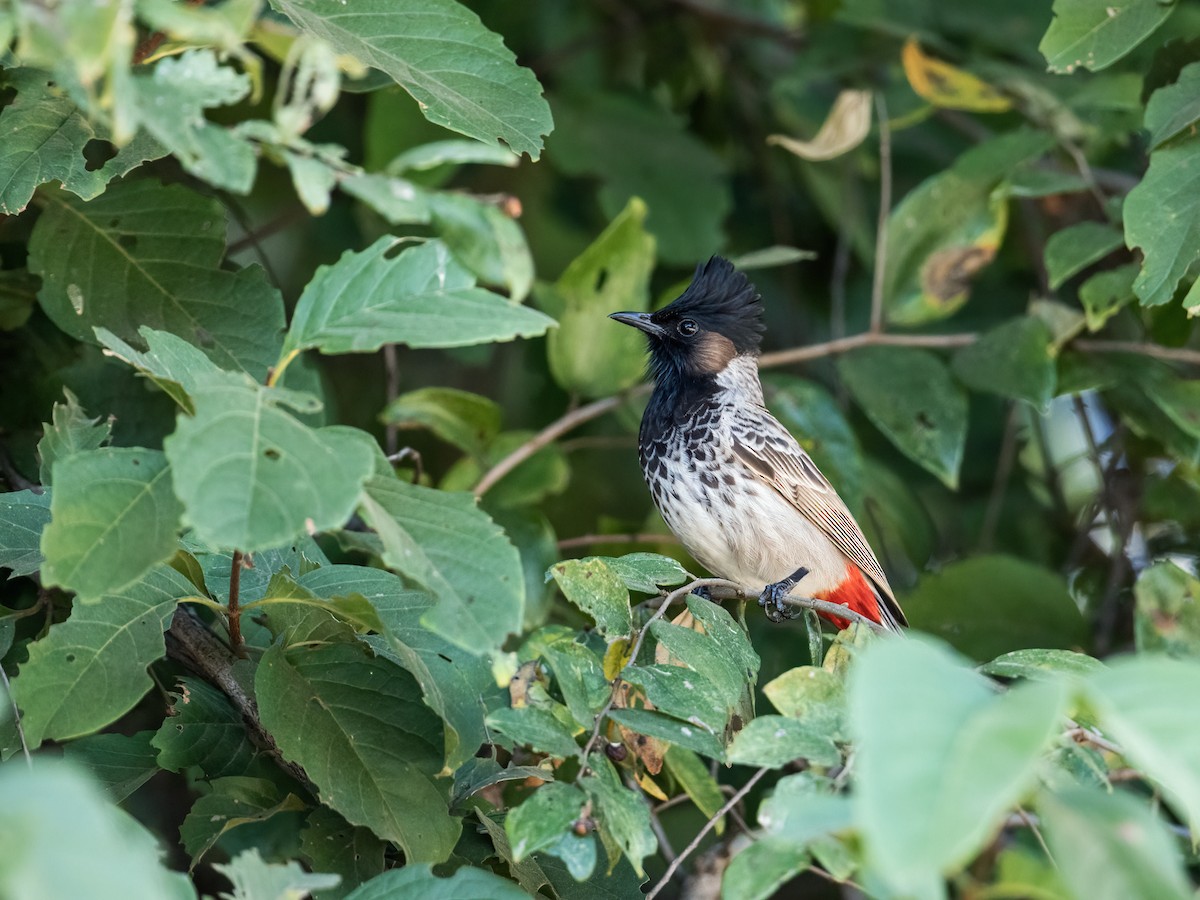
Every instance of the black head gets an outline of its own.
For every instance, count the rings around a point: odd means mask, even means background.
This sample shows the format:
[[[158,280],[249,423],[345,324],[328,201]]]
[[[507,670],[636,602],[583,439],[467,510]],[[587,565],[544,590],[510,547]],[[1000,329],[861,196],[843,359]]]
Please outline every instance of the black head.
[[[609,317],[638,328],[647,334],[651,353],[651,368],[657,382],[667,376],[700,377],[713,376],[721,371],[737,356],[758,354],[764,328],[759,294],[749,280],[727,260],[715,256],[697,266],[694,278],[684,293],[665,307],[651,314],[627,312],[614,313]]]

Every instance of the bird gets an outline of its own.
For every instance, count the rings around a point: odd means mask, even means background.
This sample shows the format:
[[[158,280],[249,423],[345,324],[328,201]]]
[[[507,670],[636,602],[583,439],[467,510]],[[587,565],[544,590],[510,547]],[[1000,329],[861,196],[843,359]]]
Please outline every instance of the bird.
[[[680,296],[656,312],[614,312],[609,317],[646,333],[649,347],[649,373],[655,385],[639,426],[638,453],[644,478],[663,519],[688,552],[713,574],[759,592],[759,603],[774,623],[800,614],[786,599],[798,585],[806,596],[842,605],[893,632],[908,624],[883,569],[846,504],[791,433],[766,409],[758,364],[764,328],[760,295],[746,275],[720,256],[698,265],[692,281]],[[849,619],[820,612],[839,629],[849,626]]]

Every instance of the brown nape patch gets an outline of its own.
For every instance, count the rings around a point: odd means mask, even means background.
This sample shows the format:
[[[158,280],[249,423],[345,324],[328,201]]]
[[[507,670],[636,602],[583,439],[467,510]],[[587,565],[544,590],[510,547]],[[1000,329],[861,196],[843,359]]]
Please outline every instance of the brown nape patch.
[[[736,350],[733,343],[727,338],[715,332],[708,332],[701,336],[694,349],[692,358],[694,369],[700,374],[716,374],[724,370],[729,363],[736,355]]]

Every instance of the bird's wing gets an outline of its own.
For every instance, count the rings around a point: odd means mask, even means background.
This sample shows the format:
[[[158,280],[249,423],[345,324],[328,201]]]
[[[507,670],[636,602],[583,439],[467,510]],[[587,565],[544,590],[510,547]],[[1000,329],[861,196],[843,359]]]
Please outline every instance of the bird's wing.
[[[881,566],[870,547],[861,529],[836,491],[791,434],[764,409],[750,428],[736,430],[740,433],[733,446],[735,455],[758,477],[785,498],[804,516],[823,530],[838,548],[877,586],[885,601],[883,613],[899,624],[907,624]]]

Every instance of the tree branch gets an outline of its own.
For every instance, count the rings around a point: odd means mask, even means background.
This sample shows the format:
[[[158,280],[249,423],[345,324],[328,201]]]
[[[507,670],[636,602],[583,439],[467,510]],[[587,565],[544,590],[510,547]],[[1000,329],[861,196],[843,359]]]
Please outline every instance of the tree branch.
[[[892,187],[891,138],[885,102],[881,93],[875,92],[876,116],[879,128],[880,162],[880,193],[877,223],[871,297],[870,334],[880,334],[883,330],[884,280],[887,257],[887,232],[890,213]]]
[[[588,534],[558,541],[557,546],[560,550],[606,543],[649,544],[668,543],[678,544],[678,538],[671,534],[643,533],[631,533],[627,534]]]
[[[240,574],[242,566],[243,555],[241,551],[235,549],[231,558],[231,568],[229,580],[227,623],[231,649],[236,656],[244,657],[245,653],[240,621],[241,611],[239,603],[240,593]]]

